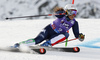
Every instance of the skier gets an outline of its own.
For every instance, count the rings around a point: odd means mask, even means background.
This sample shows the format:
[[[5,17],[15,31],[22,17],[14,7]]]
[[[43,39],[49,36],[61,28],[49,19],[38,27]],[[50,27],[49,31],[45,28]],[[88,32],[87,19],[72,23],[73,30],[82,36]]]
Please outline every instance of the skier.
[[[15,48],[20,46],[20,44],[25,44],[26,46],[35,45],[40,43],[45,40],[47,41],[40,45],[43,46],[48,46],[46,47],[51,46],[53,46],[60,42],[64,41],[65,40],[69,37],[69,33],[67,32],[72,26],[72,30],[75,36],[75,38],[77,38],[81,41],[83,41],[85,36],[86,35],[84,35],[81,33],[79,33],[79,28],[78,23],[74,18],[77,14],[77,10],[75,6],[73,4],[69,4],[65,6],[63,10],[63,8],[57,8],[54,10],[56,14],[65,13],[67,14],[63,15],[54,15],[58,18],[55,20],[50,24],[46,26],[43,30],[43,31],[40,32],[38,36],[32,39],[27,39],[29,40],[24,41],[14,44],[14,46]]]

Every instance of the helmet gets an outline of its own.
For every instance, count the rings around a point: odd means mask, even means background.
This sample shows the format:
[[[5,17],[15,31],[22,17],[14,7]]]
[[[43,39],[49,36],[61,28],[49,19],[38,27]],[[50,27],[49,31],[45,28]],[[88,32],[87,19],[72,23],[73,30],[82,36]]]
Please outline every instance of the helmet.
[[[72,4],[67,4],[64,8],[65,11],[67,16],[73,15],[76,16],[77,12],[77,8]]]

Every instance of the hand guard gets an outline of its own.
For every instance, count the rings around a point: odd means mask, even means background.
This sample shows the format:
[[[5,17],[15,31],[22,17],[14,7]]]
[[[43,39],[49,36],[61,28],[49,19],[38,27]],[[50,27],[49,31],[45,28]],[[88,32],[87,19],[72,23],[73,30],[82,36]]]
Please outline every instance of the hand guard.
[[[81,41],[84,41],[85,37],[85,34],[84,36],[81,32],[79,35],[79,38],[77,38]]]

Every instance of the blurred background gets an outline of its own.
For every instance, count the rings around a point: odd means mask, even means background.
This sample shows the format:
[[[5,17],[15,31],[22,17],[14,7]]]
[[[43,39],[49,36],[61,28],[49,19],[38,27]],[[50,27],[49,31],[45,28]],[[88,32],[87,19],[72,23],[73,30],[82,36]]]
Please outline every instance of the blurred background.
[[[0,0],[0,20],[5,20],[6,17],[19,17],[24,16],[39,15],[48,14],[52,14],[54,13],[53,9],[57,6],[62,7],[66,6],[65,5],[70,3],[70,0]],[[100,18],[100,5],[99,7],[100,3],[100,0],[75,0],[75,3],[73,3],[77,6],[78,12],[78,13],[76,17],[77,18],[89,18],[87,19],[92,18],[96,18],[96,19]],[[53,16],[43,16],[41,17],[24,18],[26,19],[47,19],[56,18]]]

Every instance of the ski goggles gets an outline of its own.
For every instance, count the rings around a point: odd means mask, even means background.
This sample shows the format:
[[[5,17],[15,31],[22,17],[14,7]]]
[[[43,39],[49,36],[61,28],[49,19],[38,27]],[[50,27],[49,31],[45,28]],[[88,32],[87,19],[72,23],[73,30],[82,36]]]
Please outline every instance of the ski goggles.
[[[73,9],[69,10],[66,10],[66,11],[69,16],[73,15],[76,16],[77,14],[77,10],[71,10]]]

